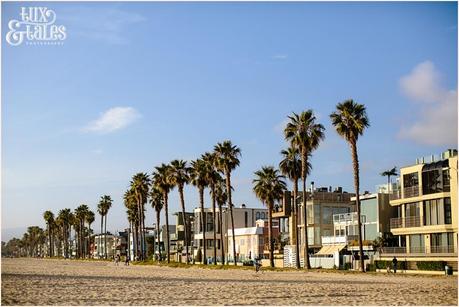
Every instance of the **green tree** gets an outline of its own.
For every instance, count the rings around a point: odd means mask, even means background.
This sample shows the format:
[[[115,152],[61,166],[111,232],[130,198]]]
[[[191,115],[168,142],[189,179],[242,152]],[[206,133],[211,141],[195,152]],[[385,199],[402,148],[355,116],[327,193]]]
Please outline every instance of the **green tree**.
[[[206,152],[202,157],[203,161],[207,164],[208,168],[208,178],[207,178],[210,189],[210,193],[212,198],[212,212],[213,238],[214,242],[213,247],[213,263],[217,266],[217,230],[216,219],[217,221],[216,212],[216,204],[217,202],[216,187],[222,180],[222,178],[218,172],[216,165],[216,157],[214,153],[210,153]],[[221,225],[219,225],[220,232],[222,231]],[[220,245],[224,244],[221,240]],[[220,212],[221,215],[221,209]]]
[[[89,210],[86,215],[86,221],[88,224],[88,241],[87,254],[88,258],[90,258],[90,254],[91,238],[92,229],[91,231],[91,225],[95,220],[95,214],[93,211]]]
[[[139,219],[138,217],[139,222],[139,226],[140,260],[146,260],[145,253],[146,242],[145,239],[145,205],[147,201],[150,182],[149,176],[145,173],[138,173],[134,175],[131,181],[131,187],[136,197],[138,209]]]
[[[72,209],[66,208],[59,211],[58,218],[60,222],[62,225],[62,230],[64,245],[64,257],[67,258],[69,257],[69,236],[71,224],[71,221],[73,217],[71,210]]]
[[[395,165],[392,169],[384,171],[380,175],[384,177],[387,177],[388,181],[388,188],[387,192],[390,193],[391,179],[390,181],[391,176],[396,176],[398,175],[396,166]]]
[[[190,174],[190,169],[187,165],[187,162],[183,160],[174,160],[170,163],[171,167],[169,177],[170,175],[170,182],[175,186],[177,186],[179,193],[182,212],[184,228],[185,239],[186,255],[186,263],[189,264],[189,254],[187,241],[189,240],[188,228],[186,216],[185,203],[183,189],[184,189],[184,185],[189,183],[190,179],[189,172]]]
[[[298,236],[299,210],[297,205],[298,193],[298,182],[301,175],[301,161],[300,152],[297,147],[292,145],[286,149],[281,151],[282,159],[279,164],[279,168],[282,174],[288,177],[293,183],[293,200],[292,204],[293,210],[293,224],[294,242],[296,250],[296,266],[299,270],[300,266],[300,252]],[[307,166],[306,175],[309,175],[312,167],[308,158],[307,162]],[[310,152],[307,157],[310,158]]]
[[[319,146],[320,141],[324,139],[324,132],[325,128],[317,122],[312,110],[306,110],[299,115],[295,113],[288,117],[290,121],[284,130],[285,139],[291,142],[291,144],[299,149],[301,157],[301,168],[302,186],[303,190],[302,194],[304,222],[304,233],[305,249],[304,253],[305,263],[305,268],[310,269],[310,263],[308,253],[309,246],[308,241],[307,205],[306,188],[307,167],[309,154]]]
[[[107,259],[107,219],[108,213],[112,205],[113,201],[110,195],[103,195],[100,200],[98,206],[98,212],[101,216],[101,235],[102,233],[102,225],[104,225],[104,248],[103,252],[104,254],[104,258]],[[100,238],[101,240],[101,236],[99,236],[99,245],[101,245]]]
[[[54,219],[54,215],[51,211],[47,210],[49,211],[45,211],[43,215],[45,221],[47,225],[48,237],[48,245],[49,243],[48,255],[49,257],[53,257],[54,256],[53,251],[53,234],[52,236],[54,224],[55,223]]]
[[[227,195],[228,207],[230,211],[232,233],[234,234],[234,226],[233,207],[231,193],[231,173],[240,163],[239,157],[241,156],[241,149],[234,145],[228,140],[221,142],[214,146],[214,152],[216,155],[216,163],[218,170],[225,175],[226,179],[226,190]],[[233,248],[233,253],[234,265],[237,265],[236,248],[235,241],[235,237],[233,234],[232,238]]]
[[[201,224],[203,236],[203,264],[206,265],[207,263],[207,256],[206,249],[207,251],[206,237],[206,233],[207,229],[206,224],[207,224],[206,217],[206,213],[204,210],[204,189],[208,186],[210,169],[209,164],[202,159],[198,159],[191,162],[190,175],[191,183],[198,188],[201,216]]]
[[[283,194],[286,189],[286,184],[284,180],[284,176],[279,174],[278,170],[271,166],[265,166],[260,170],[255,172],[255,178],[253,181],[254,186],[253,190],[256,195],[263,203],[267,205],[268,209],[268,225],[269,229],[268,233],[269,239],[270,267],[274,267],[274,248],[273,244],[274,242],[272,232],[272,212],[274,205],[274,201],[282,199]]]
[[[169,192],[173,189],[174,185],[172,184],[170,180],[171,166],[163,163],[161,166],[155,167],[155,170],[153,174],[153,178],[154,186],[158,188],[161,192],[163,196],[164,208],[165,213],[166,231],[166,240],[167,262],[170,263],[170,239],[169,226],[168,203],[168,198]]]
[[[357,148],[357,142],[360,135],[363,135],[364,129],[370,126],[368,117],[367,116],[365,106],[357,103],[352,100],[347,100],[336,105],[336,111],[330,115],[332,123],[338,134],[346,140],[350,146],[353,164],[354,176],[354,182],[356,198],[356,203],[358,219],[358,235],[360,258],[360,262],[361,272],[365,271],[363,258],[362,229],[361,218],[360,214],[361,210],[360,206],[359,183],[359,164]]]
[[[159,260],[161,260],[161,256],[160,233],[160,217],[161,211],[164,205],[164,201],[162,193],[160,189],[154,185],[153,185],[150,191],[149,197],[152,208],[154,209],[156,213],[157,237]]]
[[[224,179],[220,177],[221,179],[216,181],[214,195],[215,195],[215,199],[218,205],[219,211],[219,217],[218,221],[220,233],[220,239],[221,245],[220,243],[221,248],[222,262],[223,266],[225,263],[225,247],[224,234],[225,236],[223,225],[223,206],[227,201],[227,196],[226,191],[225,180]]]
[[[138,232],[138,210],[136,197],[134,192],[132,189],[128,189],[124,194],[123,198],[124,204],[127,210],[126,212],[129,224],[128,243],[128,247],[132,246],[131,245],[131,233],[132,235],[132,242],[134,258],[138,255],[138,246],[137,242],[138,242],[137,236]],[[130,254],[130,250],[128,250],[128,254]]]

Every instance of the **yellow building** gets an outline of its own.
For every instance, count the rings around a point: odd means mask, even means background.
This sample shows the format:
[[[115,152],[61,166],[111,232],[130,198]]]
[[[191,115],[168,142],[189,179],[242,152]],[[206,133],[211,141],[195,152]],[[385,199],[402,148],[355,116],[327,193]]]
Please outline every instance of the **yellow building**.
[[[397,216],[390,220],[390,231],[398,238],[399,247],[384,248],[381,256],[381,260],[389,260],[396,256],[399,260],[406,261],[410,269],[415,269],[418,261],[445,261],[457,271],[458,221],[457,208],[458,165],[457,150],[447,150],[438,157],[432,156],[428,159],[423,158],[417,159],[416,164],[400,168],[399,187],[390,194],[390,205],[397,209]]]

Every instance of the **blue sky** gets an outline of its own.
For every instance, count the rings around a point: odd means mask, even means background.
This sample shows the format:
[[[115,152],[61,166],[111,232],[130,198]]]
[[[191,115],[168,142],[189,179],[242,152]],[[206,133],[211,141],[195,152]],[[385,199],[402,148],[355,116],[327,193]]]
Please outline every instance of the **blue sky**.
[[[326,139],[312,157],[313,171],[308,181],[314,180],[317,186],[341,186],[352,192],[352,165],[348,146],[330,126],[329,116],[337,103],[349,98],[366,105],[371,125],[359,142],[362,190],[374,191],[375,185],[386,182],[378,173],[391,167],[411,164],[418,157],[442,152],[445,148],[457,148],[457,3],[121,3],[33,3],[55,10],[57,17],[56,24],[65,25],[68,33],[63,46],[8,45],[5,39],[10,19],[19,19],[20,6],[30,5],[2,2],[2,147],[2,240],[21,234],[25,225],[45,225],[41,214],[46,210],[73,209],[83,202],[94,210],[101,195],[109,194],[115,200],[108,219],[110,231],[119,230],[127,226],[122,196],[135,172],[152,172],[154,166],[177,158],[191,160],[212,149],[217,142],[229,139],[242,149],[241,166],[234,171],[234,203],[261,206],[251,191],[252,174],[263,165],[278,165],[280,150],[287,146],[281,132],[288,114],[312,108],[326,129]],[[194,208],[199,201],[194,187],[187,187],[185,197],[187,209]],[[177,190],[170,197],[172,213],[179,208]],[[154,223],[153,210],[147,210],[148,223]]]

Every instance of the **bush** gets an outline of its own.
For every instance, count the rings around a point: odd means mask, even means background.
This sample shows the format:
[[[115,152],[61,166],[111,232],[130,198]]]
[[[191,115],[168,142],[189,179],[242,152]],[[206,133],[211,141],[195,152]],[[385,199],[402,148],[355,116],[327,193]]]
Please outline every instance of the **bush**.
[[[445,268],[446,262],[444,261],[419,261],[415,263],[417,264],[416,265],[419,270],[438,271],[443,271]]]
[[[391,269],[391,270],[393,269],[393,265],[392,261],[376,260],[374,263],[376,267],[376,269],[386,269],[388,265]],[[400,270],[407,270],[407,262],[403,261],[398,261],[397,265],[397,269]]]
[[[344,270],[350,270],[352,266],[352,264],[350,263],[345,263],[342,268]]]
[[[243,266],[252,266],[254,265],[253,260],[247,260],[243,261]]]
[[[195,261],[200,262],[202,261],[202,253],[201,249],[198,249]]]
[[[372,272],[376,271],[376,264],[367,264],[366,267],[366,271],[374,271]]]

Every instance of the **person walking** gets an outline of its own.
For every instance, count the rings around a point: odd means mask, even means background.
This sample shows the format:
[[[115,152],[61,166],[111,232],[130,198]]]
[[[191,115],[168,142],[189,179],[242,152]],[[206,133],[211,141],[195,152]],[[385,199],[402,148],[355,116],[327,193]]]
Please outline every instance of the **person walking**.
[[[392,259],[394,274],[395,274],[397,270],[397,265],[398,261],[396,257],[394,255],[393,261]]]

